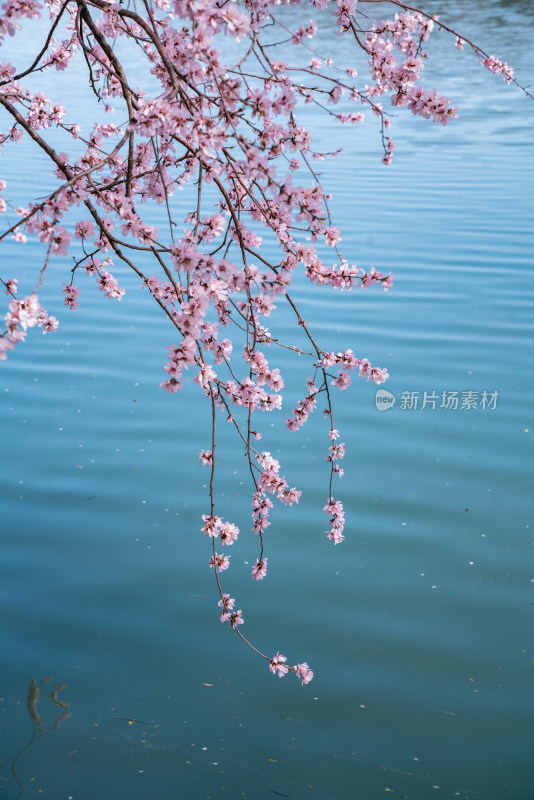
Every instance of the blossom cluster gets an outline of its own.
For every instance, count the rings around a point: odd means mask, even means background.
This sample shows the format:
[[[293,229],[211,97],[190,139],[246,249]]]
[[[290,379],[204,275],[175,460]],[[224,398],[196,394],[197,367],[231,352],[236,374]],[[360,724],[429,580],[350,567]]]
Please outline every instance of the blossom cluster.
[[[188,369],[209,410],[212,438],[198,457],[210,471],[209,512],[203,515],[202,533],[211,541],[210,563],[218,586],[220,615],[242,637],[243,614],[221,584],[221,574],[230,567],[230,557],[215,550],[236,544],[240,528],[215,513],[216,425],[221,417],[232,426],[244,451],[251,477],[252,528],[259,551],[250,576],[257,582],[266,578],[269,558],[264,552],[274,498],[287,507],[299,502],[301,491],[289,485],[271,451],[255,449],[262,436],[257,412],[277,412],[283,407],[284,378],[276,361],[277,353],[288,351],[312,364],[305,391],[285,420],[289,432],[299,431],[322,401],[330,443],[325,457],[331,474],[324,508],[329,520],[328,539],[337,544],[344,540],[345,519],[342,502],[332,497],[332,477],[341,476],[346,444],[338,441],[331,389],[347,390],[354,374],[380,385],[388,378],[388,371],[349,349],[336,353],[317,341],[290,294],[296,273],[302,273],[316,289],[340,291],[394,286],[389,269],[357,266],[330,209],[331,197],[315,168],[315,162],[340,156],[339,148],[327,154],[315,148],[313,132],[298,119],[302,104],[311,104],[335,123],[360,125],[368,116],[379,123],[383,163],[391,164],[395,147],[389,130],[392,122],[380,99],[389,94],[389,105],[445,125],[457,116],[457,108],[434,88],[419,84],[427,56],[424,48],[434,28],[453,34],[458,50],[467,44],[487,69],[515,83],[512,67],[485,52],[430,15],[397,1],[395,17],[372,23],[358,0],[311,0],[320,21],[300,18],[299,26],[287,26],[282,5],[301,5],[301,0],[246,0],[242,3],[202,0],[146,0],[145,6],[92,0],[67,1],[5,0],[0,11],[0,45],[6,36],[20,36],[23,21],[50,14],[49,34],[29,69],[0,59],[0,104],[10,124],[0,136],[0,148],[12,148],[25,137],[48,158],[58,186],[24,207],[11,202],[0,179],[0,214],[8,227],[0,236],[21,245],[33,236],[45,251],[36,286],[17,299],[17,278],[2,280],[9,302],[0,339],[0,361],[36,326],[45,333],[56,331],[59,321],[40,306],[37,291],[52,260],[69,273],[63,284],[63,305],[74,311],[81,303],[80,276],[90,276],[105,297],[120,301],[126,295],[118,280],[127,270],[135,274],[172,329],[161,388],[172,395],[183,388]],[[86,129],[69,119],[69,110],[56,99],[30,89],[24,79],[47,70],[68,74],[77,53],[82,53],[87,70],[87,85],[106,115],[118,111],[119,125],[99,117]],[[320,50],[321,19],[331,16],[339,34],[353,42],[354,63],[340,64]],[[288,308],[305,340],[299,345],[279,338],[267,327],[279,307]],[[281,677],[292,670],[307,685],[314,675],[306,662],[290,667],[281,653],[268,659],[270,672]],[[144,69],[132,75],[131,64],[144,60]],[[368,83],[355,83],[363,67]]]
[[[373,97],[388,91],[394,91],[391,101],[394,106],[407,106],[415,114],[428,119],[432,118],[444,125],[450,120],[457,117],[457,108],[449,106],[451,100],[437,94],[436,89],[428,89],[416,84],[424,67],[424,58],[428,55],[421,47],[428,39],[434,27],[434,21],[417,12],[408,11],[396,14],[394,20],[374,22],[365,43],[371,58],[369,62],[374,84],[371,90]]]
[[[0,339],[0,360],[6,360],[8,351],[13,350],[16,344],[25,340],[27,330],[36,326],[42,328],[43,334],[56,331],[59,324],[55,316],[51,315],[41,306],[37,295],[33,294],[19,300],[15,297],[9,300],[8,307],[9,309],[5,316],[6,333]],[[10,279],[6,284],[6,294],[14,295],[17,290],[17,279]]]
[[[286,664],[287,658],[278,652],[269,662],[269,669],[271,672],[279,677],[283,677],[291,671],[291,668]],[[306,662],[293,666],[293,670],[297,676],[302,680],[302,686],[308,683],[313,679],[314,675],[313,671],[309,667]]]

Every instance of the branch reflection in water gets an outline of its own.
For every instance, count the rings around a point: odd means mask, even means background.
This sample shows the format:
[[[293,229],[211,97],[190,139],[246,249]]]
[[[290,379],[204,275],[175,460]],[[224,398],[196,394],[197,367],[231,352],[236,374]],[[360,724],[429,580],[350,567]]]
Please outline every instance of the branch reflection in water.
[[[48,699],[59,712],[51,724],[45,726],[39,708],[41,689],[52,681],[52,677],[43,677],[38,681],[31,678],[26,702],[26,706],[32,722],[32,732],[28,741],[15,756],[11,764],[11,772],[20,789],[16,800],[20,800],[24,789],[23,784],[17,773],[16,768],[18,760],[32,745],[37,735],[49,732],[57,728],[60,723],[71,716],[68,710],[70,704],[58,698],[58,693],[66,688],[67,684],[58,684],[48,693]]]

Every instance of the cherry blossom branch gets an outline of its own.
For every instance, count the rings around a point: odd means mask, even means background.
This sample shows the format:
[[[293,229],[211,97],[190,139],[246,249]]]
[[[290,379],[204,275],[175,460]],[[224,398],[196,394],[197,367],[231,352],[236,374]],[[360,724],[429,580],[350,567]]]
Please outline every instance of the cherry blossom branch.
[[[353,63],[344,68],[310,44],[320,31],[314,20],[291,30],[275,0],[245,0],[242,4],[204,0],[174,0],[169,12],[165,2],[145,0],[135,8],[100,0],[68,0],[51,8],[51,21],[45,41],[28,68],[19,73],[11,63],[0,61],[0,105],[11,121],[11,129],[0,137],[0,147],[14,147],[25,133],[48,159],[60,186],[26,208],[15,208],[18,221],[0,233],[2,244],[9,235],[20,244],[33,235],[47,248],[34,290],[19,300],[17,278],[0,279],[9,300],[4,332],[0,334],[0,361],[35,327],[52,333],[60,323],[40,306],[37,294],[52,260],[73,253],[63,290],[65,306],[74,311],[79,304],[78,278],[85,272],[108,298],[121,301],[125,293],[110,270],[114,260],[137,276],[170,324],[177,344],[170,344],[161,387],[170,393],[178,392],[188,369],[211,409],[210,449],[199,452],[202,464],[210,467],[208,513],[202,515],[202,533],[212,539],[210,561],[217,587],[219,615],[279,678],[292,671],[306,684],[314,677],[307,663],[290,666],[279,651],[271,659],[242,634],[243,614],[223,585],[220,574],[229,568],[230,556],[224,554],[240,535],[237,525],[216,515],[215,489],[218,472],[216,413],[221,413],[230,424],[247,461],[252,495],[251,533],[257,537],[258,556],[250,575],[257,582],[268,575],[270,511],[276,501],[288,506],[299,502],[301,492],[286,481],[279,461],[257,444],[263,437],[257,414],[281,409],[285,382],[275,358],[283,348],[311,365],[305,393],[285,419],[289,432],[300,429],[322,400],[328,444],[325,512],[329,523],[326,537],[335,544],[343,542],[345,519],[342,501],[335,498],[334,476],[341,477],[345,446],[334,423],[335,390],[347,390],[354,374],[380,385],[389,375],[349,349],[334,354],[319,340],[293,300],[293,273],[303,273],[316,289],[392,288],[393,275],[354,264],[331,212],[329,196],[312,161],[331,155],[313,150],[313,132],[299,124],[302,103],[336,123],[362,124],[363,111],[337,110],[341,99],[378,117],[384,164],[392,163],[394,144],[388,133],[392,120],[381,101],[445,125],[453,122],[458,110],[443,96],[419,83],[427,54],[423,48],[435,26],[455,36],[457,48],[467,44],[486,68],[521,88],[508,64],[493,57],[430,14],[395,0],[395,18],[371,22],[362,11],[364,0],[314,1],[315,12],[334,16],[340,36],[348,35],[369,74],[364,88],[357,88]],[[89,133],[63,119],[67,110],[41,92],[33,93],[20,82],[29,75],[53,69],[68,73],[75,51],[82,50],[89,86],[106,113],[120,105],[128,111],[125,130],[97,119]],[[39,15],[42,9],[31,0],[6,0],[0,12],[0,39],[17,34],[17,20]],[[278,339],[266,326],[277,305],[288,304],[305,345]],[[47,132],[54,129],[86,148],[77,158],[58,151]],[[137,87],[122,55],[129,47],[151,76]],[[0,215],[15,207],[4,195],[6,183],[0,179]],[[162,231],[158,230],[147,211],[161,205]],[[283,31],[281,42],[265,41],[270,29]],[[178,204],[172,194],[183,189],[187,200]],[[223,50],[235,52],[230,66],[225,65]],[[218,47],[223,36],[232,38],[232,47]],[[291,56],[304,50],[310,61]],[[275,248],[276,256],[266,256],[264,248]],[[119,136],[113,148],[104,139]],[[60,42],[55,37],[63,29],[67,38]]]

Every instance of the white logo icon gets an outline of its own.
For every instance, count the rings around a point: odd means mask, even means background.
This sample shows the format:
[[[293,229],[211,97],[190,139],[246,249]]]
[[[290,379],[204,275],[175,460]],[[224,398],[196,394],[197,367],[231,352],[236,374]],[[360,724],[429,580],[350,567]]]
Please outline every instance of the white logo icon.
[[[376,393],[375,401],[376,407],[379,411],[385,411],[391,409],[395,405],[396,399],[394,395],[390,392],[384,389],[379,389]]]

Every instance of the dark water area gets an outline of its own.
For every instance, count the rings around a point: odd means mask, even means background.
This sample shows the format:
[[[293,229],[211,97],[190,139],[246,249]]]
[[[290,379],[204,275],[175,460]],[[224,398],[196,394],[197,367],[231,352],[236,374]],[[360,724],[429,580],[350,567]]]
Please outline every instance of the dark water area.
[[[106,299],[85,281],[80,308],[71,314],[61,304],[62,264],[56,263],[39,297],[61,323],[53,337],[33,333],[0,367],[0,556],[0,797],[10,800],[43,796],[59,800],[198,800],[289,797],[306,800],[453,800],[533,800],[534,664],[533,394],[533,104],[437,34],[424,83],[453,98],[461,114],[447,129],[404,113],[394,117],[395,160],[383,168],[374,118],[360,128],[336,127],[336,147],[344,146],[343,157],[320,164],[347,255],[356,263],[395,273],[393,290],[339,295],[297,280],[292,294],[325,350],[346,348],[389,370],[393,408],[377,410],[376,387],[360,380],[335,397],[337,423],[346,444],[345,475],[335,489],[347,513],[346,542],[335,548],[324,537],[327,431],[319,416],[294,435],[284,430],[284,411],[261,418],[266,448],[280,460],[289,482],[303,491],[300,505],[277,511],[268,535],[269,575],[261,584],[249,580],[257,543],[248,533],[251,493],[239,444],[226,427],[220,427],[223,464],[216,490],[219,512],[243,529],[227,578],[245,614],[244,632],[268,654],[280,650],[294,663],[307,660],[316,673],[311,685],[301,688],[291,675],[280,681],[217,619],[217,595],[200,518],[208,510],[207,477],[196,454],[209,445],[208,412],[196,385],[187,383],[182,393],[167,396],[159,387],[172,333],[133,278],[120,274],[127,295],[120,304]],[[429,7],[514,67],[520,82],[532,81],[533,4],[500,0],[482,4],[457,0]],[[24,168],[5,158],[0,169],[20,203],[50,186],[42,161],[27,148]],[[287,382],[286,412],[303,396],[309,368],[284,352],[276,359]],[[26,275],[41,256],[40,246],[6,247],[9,277]],[[326,150],[332,144],[332,129],[306,105],[302,115]],[[281,308],[273,329],[286,340],[294,336],[292,316]],[[83,116],[77,87],[70,84],[64,104]],[[332,32],[324,50],[349,47]]]

